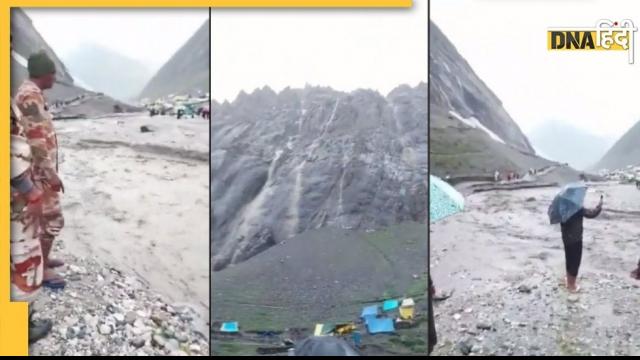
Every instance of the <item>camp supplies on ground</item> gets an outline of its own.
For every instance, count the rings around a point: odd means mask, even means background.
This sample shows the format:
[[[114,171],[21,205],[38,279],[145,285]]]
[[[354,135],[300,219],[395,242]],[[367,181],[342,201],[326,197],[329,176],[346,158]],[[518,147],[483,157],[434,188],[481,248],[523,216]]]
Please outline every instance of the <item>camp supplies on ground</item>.
[[[401,304],[399,309],[400,317],[401,319],[406,320],[413,319],[415,314],[415,303],[413,299],[412,298],[408,298],[403,300]]]
[[[220,329],[221,332],[233,333],[237,333],[239,331],[239,327],[238,322],[226,322],[224,323],[223,323]]]

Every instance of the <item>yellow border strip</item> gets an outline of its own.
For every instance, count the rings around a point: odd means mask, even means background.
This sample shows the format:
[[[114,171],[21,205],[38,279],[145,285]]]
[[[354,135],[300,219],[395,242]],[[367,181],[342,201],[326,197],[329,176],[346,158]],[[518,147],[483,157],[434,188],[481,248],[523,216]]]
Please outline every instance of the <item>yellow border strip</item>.
[[[0,43],[0,78],[3,83],[0,87],[0,98],[5,99],[4,106],[0,106],[0,146],[2,150],[0,158],[0,190],[0,229],[1,233],[0,240],[0,298],[0,355],[28,355],[28,303],[10,303],[10,220],[9,211],[10,201],[9,197],[10,161],[9,151],[10,137],[9,105],[10,95],[10,56],[9,52],[10,14],[10,7],[4,7],[0,13],[1,34]]]
[[[10,138],[9,113],[10,85],[10,56],[9,52],[10,16],[10,7],[77,7],[81,8],[96,7],[151,7],[155,8],[164,7],[182,8],[193,7],[238,8],[408,8],[412,6],[412,0],[274,0],[188,0],[182,1],[168,0],[28,0],[9,0],[3,2],[0,12],[0,23],[2,27],[0,34],[0,78],[4,83],[0,85],[0,99],[4,99],[5,105],[0,107],[0,147],[3,151],[0,157],[0,192],[0,229],[2,241],[0,248],[0,355],[15,355],[24,356],[28,355],[28,305],[24,303],[10,303],[10,264],[9,187],[10,162],[9,151]]]
[[[412,0],[187,0],[182,2],[174,0],[91,0],[84,1],[80,0],[48,0],[8,0],[4,3],[10,7],[76,7],[80,8],[99,7],[176,7],[180,8],[195,7],[234,8],[281,8],[285,7],[292,8],[408,8],[412,6]]]

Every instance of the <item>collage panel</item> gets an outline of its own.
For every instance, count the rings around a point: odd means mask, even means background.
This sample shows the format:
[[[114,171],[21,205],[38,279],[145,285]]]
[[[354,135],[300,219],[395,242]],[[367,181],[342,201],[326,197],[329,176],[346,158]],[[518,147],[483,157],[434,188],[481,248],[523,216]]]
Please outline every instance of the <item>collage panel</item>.
[[[640,329],[638,300],[640,272],[638,235],[640,231],[640,115],[633,90],[640,79],[634,45],[640,13],[638,3],[630,1],[512,1],[430,0],[429,106],[430,158],[430,277],[433,281],[435,331],[430,334],[436,342],[431,355],[524,356],[631,356],[640,354],[640,339],[634,335]]]
[[[212,23],[211,223],[211,347],[213,355],[425,355],[427,351],[427,202],[428,191],[427,108],[427,2],[415,2],[412,9],[380,10],[212,10]]]
[[[150,9],[12,8],[11,19],[11,300],[29,302],[29,354],[34,355],[209,355],[209,105],[209,9]]]
[[[640,293],[640,117],[635,89],[640,80],[635,50],[640,8],[636,0],[584,1],[415,0],[403,8],[206,8],[188,1],[173,8],[119,7],[106,2],[98,7],[9,7],[10,152],[9,247],[11,301],[28,303],[28,354],[35,356],[515,356],[632,356],[640,354]],[[8,317],[3,306],[0,322],[0,354],[5,352]]]

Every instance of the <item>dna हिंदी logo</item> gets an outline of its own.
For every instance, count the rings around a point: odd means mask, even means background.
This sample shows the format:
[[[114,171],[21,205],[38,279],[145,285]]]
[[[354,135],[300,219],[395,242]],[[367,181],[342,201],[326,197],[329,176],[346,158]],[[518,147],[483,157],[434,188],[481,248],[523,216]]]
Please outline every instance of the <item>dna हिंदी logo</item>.
[[[634,35],[637,30],[632,21],[628,19],[620,21],[614,21],[602,19],[597,22],[595,27],[591,28],[549,28],[547,31],[547,47],[549,51],[564,50],[588,50],[611,51],[628,51],[628,56],[629,64],[634,64]]]

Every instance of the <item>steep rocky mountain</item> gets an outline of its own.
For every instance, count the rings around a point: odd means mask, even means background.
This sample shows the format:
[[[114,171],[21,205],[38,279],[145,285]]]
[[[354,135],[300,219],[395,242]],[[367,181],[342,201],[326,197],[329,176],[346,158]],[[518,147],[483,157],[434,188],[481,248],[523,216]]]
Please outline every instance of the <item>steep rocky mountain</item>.
[[[135,98],[140,92],[152,75],[144,64],[112,50],[95,44],[81,44],[71,52],[63,57],[64,62],[75,76],[81,79],[93,90],[105,93],[121,100],[127,100]]]
[[[526,152],[535,153],[526,137],[515,122],[504,109],[500,100],[484,83],[436,25],[430,22],[430,81],[431,87],[430,104],[447,108],[455,112],[464,118],[475,118],[488,130],[494,133],[507,144]]]
[[[64,107],[53,110],[56,117],[86,117],[95,116],[117,112],[130,112],[139,111],[140,109],[114,99],[107,95],[88,90],[76,83],[68,68],[60,59],[35,28],[31,20],[21,8],[11,8],[11,37],[12,41],[11,62],[11,95],[13,96],[24,80],[28,78],[27,59],[31,54],[42,50],[46,51],[56,65],[56,82],[53,88],[45,91],[45,96],[50,105],[58,101],[66,103]]]
[[[530,168],[540,168],[551,164],[551,162],[538,156],[527,138],[516,123],[504,109],[500,100],[475,73],[471,67],[437,26],[430,21],[429,83],[430,87],[430,150],[431,170],[435,175],[446,176],[480,175],[493,174],[494,170],[524,172]]]
[[[213,214],[212,225],[212,253],[215,271],[232,264],[241,262],[273,246],[308,230],[326,227],[349,229],[372,230],[407,221],[422,222],[426,219],[428,162],[427,131],[427,85],[423,83],[415,87],[399,86],[386,97],[374,91],[362,90],[346,93],[322,87],[288,88],[278,93],[266,87],[248,94],[242,92],[233,103],[212,104],[211,157]]]
[[[199,93],[203,94],[209,92],[209,55],[210,51],[209,20],[206,20],[196,32],[157,72],[146,85],[138,97],[155,99],[172,94],[188,94],[195,95]]]
[[[548,121],[538,126],[528,133],[529,138],[536,149],[542,155],[551,159],[562,162],[567,162],[573,167],[579,170],[585,170],[593,166],[603,156],[613,143],[609,138],[590,133],[584,130],[565,122],[559,121]]]
[[[635,125],[624,134],[607,152],[594,167],[595,170],[604,169],[619,169],[631,165],[640,165],[640,120]]]
[[[31,20],[21,8],[12,8],[10,20],[13,50],[11,60],[11,94],[13,95],[21,84],[28,76],[27,67],[27,59],[29,55],[38,51],[45,50],[56,64],[56,75],[58,82],[54,88],[47,91],[47,95],[50,101],[61,100],[68,99],[86,92],[74,83],[74,80],[66,66],[49,46],[35,28]]]

